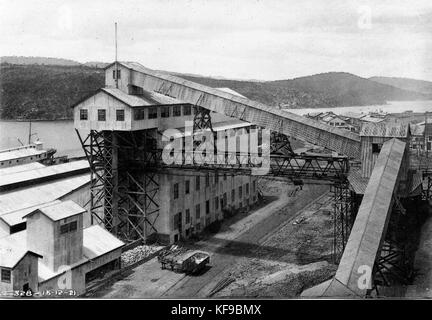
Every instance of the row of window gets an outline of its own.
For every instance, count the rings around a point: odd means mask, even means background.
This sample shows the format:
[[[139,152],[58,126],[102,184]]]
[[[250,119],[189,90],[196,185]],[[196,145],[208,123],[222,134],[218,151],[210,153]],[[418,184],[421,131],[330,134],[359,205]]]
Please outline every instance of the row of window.
[[[173,117],[178,117],[182,115],[181,111],[182,107],[181,105],[174,106],[161,106],[161,118],[168,118],[172,114]],[[145,108],[138,108],[134,110],[134,120],[141,120],[145,119]],[[148,119],[154,119],[158,118],[158,107],[149,107],[148,110]],[[98,121],[106,121],[106,109],[97,109],[97,117]],[[125,111],[121,109],[116,109],[116,121],[125,121]],[[88,120],[88,109],[80,109],[80,120]],[[191,105],[184,105],[183,108],[183,116],[191,115]]]
[[[174,199],[178,199],[179,197],[179,183],[175,183],[173,187],[173,193]],[[195,179],[195,190],[198,191],[200,190],[200,186],[201,178],[200,176],[196,176]],[[190,181],[186,179],[185,184],[185,194],[189,194],[190,192]],[[210,176],[207,174],[205,177],[205,186],[208,187],[210,186]],[[245,186],[246,191],[246,195],[249,195],[249,183],[246,183]],[[241,197],[243,193],[243,191],[242,186],[239,186],[239,197]],[[252,185],[253,191],[251,192],[255,192],[256,188],[256,182],[254,179],[253,183],[253,187]],[[216,185],[219,181],[219,176],[215,174],[215,183]],[[227,175],[225,174],[223,175],[225,181],[227,179]],[[233,191],[234,193],[234,188]]]
[[[97,120],[100,121],[106,121],[106,109],[98,109],[97,112]],[[125,119],[125,110],[121,109],[117,109],[116,112],[116,121],[124,121]],[[86,109],[80,109],[80,120],[88,120],[88,110]]]
[[[173,218],[174,221],[173,226],[173,231],[178,230],[182,230],[182,212],[178,212],[180,213],[175,214]],[[201,204],[197,204],[195,207],[195,214],[196,228],[199,232],[200,229],[201,215]],[[215,205],[215,209],[218,210],[220,204],[222,208],[226,206],[226,200],[227,196],[224,192],[223,198],[215,197],[214,200]],[[206,225],[208,225],[210,220],[210,216],[206,216],[210,213],[210,199],[205,202]],[[191,223],[191,216],[190,209],[185,209],[185,224],[187,225]],[[245,200],[245,205],[249,207],[249,198]],[[238,208],[243,208],[243,202],[239,202]],[[252,200],[254,201],[256,200],[255,195]]]
[[[182,107],[183,109],[183,116],[187,116],[192,114],[191,105],[176,105],[174,106],[164,106],[160,107],[160,114],[161,118],[167,118],[171,116],[178,117],[182,115]],[[134,110],[134,120],[141,120],[145,119],[145,108],[138,108]],[[148,110],[148,119],[153,119],[158,118],[158,107],[149,107]]]

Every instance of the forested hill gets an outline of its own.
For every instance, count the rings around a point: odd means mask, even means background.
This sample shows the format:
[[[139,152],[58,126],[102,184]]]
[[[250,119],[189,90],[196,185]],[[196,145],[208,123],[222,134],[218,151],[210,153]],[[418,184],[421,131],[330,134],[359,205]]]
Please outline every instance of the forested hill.
[[[213,87],[228,87],[253,100],[272,106],[280,108],[310,108],[382,104],[390,100],[421,100],[430,99],[430,94],[417,92],[403,89],[362,78],[348,73],[332,72],[287,80],[271,81],[263,82],[219,79],[190,75],[175,74],[192,81]],[[0,118],[5,119],[51,119],[72,118],[72,112],[70,107],[73,103],[104,85],[104,73],[103,69],[82,64],[65,66],[60,65],[20,64],[2,63],[0,67]],[[90,65],[100,65],[95,62]]]

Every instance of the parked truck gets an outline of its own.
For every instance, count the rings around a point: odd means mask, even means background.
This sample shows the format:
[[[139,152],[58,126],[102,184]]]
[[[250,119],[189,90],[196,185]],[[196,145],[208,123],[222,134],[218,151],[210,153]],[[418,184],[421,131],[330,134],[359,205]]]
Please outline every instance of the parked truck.
[[[206,252],[198,250],[189,250],[182,248],[178,246],[173,246],[170,248],[162,251],[158,256],[158,260],[161,264],[161,269],[170,269],[176,272],[183,272],[187,274],[194,274],[204,269],[206,265],[210,263],[210,255]]]

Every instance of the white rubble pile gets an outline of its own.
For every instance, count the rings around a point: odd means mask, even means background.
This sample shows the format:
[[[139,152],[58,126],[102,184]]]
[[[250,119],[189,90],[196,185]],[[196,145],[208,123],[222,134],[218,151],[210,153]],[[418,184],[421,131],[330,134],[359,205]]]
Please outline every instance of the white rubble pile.
[[[123,267],[126,266],[133,264],[151,255],[162,248],[161,246],[141,245],[134,248],[123,253],[122,252],[121,259],[121,263]]]

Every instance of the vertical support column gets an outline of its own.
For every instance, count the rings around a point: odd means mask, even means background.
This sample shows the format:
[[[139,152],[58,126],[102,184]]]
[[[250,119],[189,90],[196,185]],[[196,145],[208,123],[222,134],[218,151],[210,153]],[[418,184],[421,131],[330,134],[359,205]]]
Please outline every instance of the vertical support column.
[[[338,263],[342,255],[349,237],[353,223],[354,218],[353,215],[353,210],[351,192],[349,189],[349,186],[347,182],[340,182],[332,186],[332,189],[334,201],[333,224],[334,228],[333,249],[333,259],[335,263]]]

